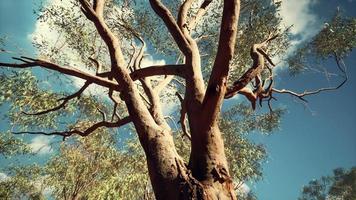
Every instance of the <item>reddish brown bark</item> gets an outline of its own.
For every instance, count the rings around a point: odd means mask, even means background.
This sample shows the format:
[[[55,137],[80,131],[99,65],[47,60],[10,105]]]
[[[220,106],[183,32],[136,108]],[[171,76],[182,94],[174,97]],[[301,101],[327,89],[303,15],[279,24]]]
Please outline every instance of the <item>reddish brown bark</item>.
[[[106,122],[105,118],[84,132],[57,132],[57,135],[68,136],[72,134],[79,134],[86,135],[99,127],[117,127],[131,121],[137,131],[138,137],[146,155],[149,174],[156,198],[160,200],[181,200],[190,199],[215,200],[236,199],[225,154],[222,136],[218,126],[218,119],[223,98],[225,94],[229,65],[234,53],[240,3],[239,0],[225,0],[221,25],[219,44],[218,50],[209,83],[206,90],[202,73],[200,55],[197,43],[191,36],[188,28],[193,28],[205,12],[211,1],[204,1],[190,25],[187,21],[187,15],[193,1],[187,0],[181,6],[177,22],[168,9],[158,0],[150,0],[151,7],[162,19],[176,43],[185,58],[184,64],[171,66],[154,66],[140,70],[139,62],[135,62],[134,72],[130,73],[126,67],[126,63],[121,50],[121,43],[106,24],[103,14],[106,0],[95,0],[92,5],[88,0],[79,0],[83,12],[88,19],[92,21],[109,50],[111,65],[111,71],[105,73],[108,79],[102,77],[99,73],[95,76],[70,68],[62,67],[46,61],[27,58],[21,60],[25,64],[12,64],[0,63],[4,66],[21,68],[39,66],[57,71],[86,80],[88,84],[94,83],[109,88],[112,97],[113,91],[120,92],[120,96],[127,108],[129,116],[115,122]],[[160,104],[159,93],[162,89],[161,86],[155,90],[146,77],[156,75],[177,75],[183,77],[186,81],[186,89],[183,104],[188,117],[191,139],[191,150],[190,160],[187,165],[178,154],[175,148],[171,131],[163,116]],[[138,79],[141,83],[145,93],[148,98],[149,106],[145,104],[134,81]],[[142,38],[135,34],[143,44]],[[142,57],[142,47],[139,55]]]

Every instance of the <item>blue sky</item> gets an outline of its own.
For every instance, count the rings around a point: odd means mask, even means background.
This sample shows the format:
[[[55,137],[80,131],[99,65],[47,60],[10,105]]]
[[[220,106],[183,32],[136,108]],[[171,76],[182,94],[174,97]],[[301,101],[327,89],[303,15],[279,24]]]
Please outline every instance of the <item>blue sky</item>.
[[[281,122],[281,130],[269,136],[254,134],[252,137],[254,141],[265,144],[269,153],[269,158],[264,167],[264,180],[255,185],[250,186],[261,200],[276,200],[297,199],[301,188],[311,180],[331,173],[332,169],[339,167],[349,168],[356,165],[356,60],[356,54],[352,53],[345,61],[349,70],[349,80],[345,86],[338,91],[316,95],[308,98],[309,104],[305,107],[288,96],[280,96],[275,104],[286,107],[288,111]],[[356,1],[350,0],[339,1],[335,0],[302,0],[298,1],[286,0],[281,14],[286,18],[285,24],[295,24],[294,32],[299,40],[304,40],[316,33],[320,29],[327,18],[334,14],[337,5],[348,15],[356,16]],[[0,35],[9,35],[11,40],[16,42],[17,46],[24,48],[29,54],[33,54],[34,50],[31,46],[29,35],[35,31],[36,19],[32,12],[35,7],[32,3],[40,1],[16,0],[0,0]],[[301,91],[327,85],[325,77],[307,74],[291,80],[286,71],[279,70],[278,86]],[[33,145],[44,144],[48,143],[45,138],[28,139]],[[2,121],[0,125],[0,130],[6,129],[6,122]],[[0,55],[1,62],[7,60],[6,56]],[[8,163],[1,159],[0,167]],[[327,63],[328,66],[334,63]]]

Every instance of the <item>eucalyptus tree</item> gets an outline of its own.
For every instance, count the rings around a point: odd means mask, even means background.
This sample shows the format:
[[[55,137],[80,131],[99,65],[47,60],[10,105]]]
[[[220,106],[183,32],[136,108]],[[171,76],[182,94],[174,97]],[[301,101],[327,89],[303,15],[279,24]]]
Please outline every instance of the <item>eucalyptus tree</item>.
[[[87,136],[100,128],[116,128],[129,124],[133,125],[146,157],[148,172],[156,199],[236,199],[233,182],[226,155],[219,121],[223,100],[238,95],[246,96],[254,110],[257,103],[263,105],[264,99],[268,101],[269,109],[273,112],[271,104],[275,94],[291,94],[304,101],[305,96],[336,88],[322,88],[318,90],[300,93],[289,90],[275,88],[273,69],[275,65],[271,58],[281,58],[289,45],[288,28],[281,28],[281,17],[276,14],[281,2],[247,0],[203,1],[168,1],[164,3],[158,0],[140,1],[68,0],[42,9],[39,15],[39,20],[48,22],[52,30],[57,30],[58,39],[52,42],[45,40],[49,35],[34,39],[34,44],[39,50],[37,58],[23,56],[14,58],[21,63],[0,63],[1,66],[13,68],[29,68],[38,67],[49,70],[51,81],[55,78],[53,72],[83,80],[83,86],[71,94],[67,94],[75,87],[68,87],[68,81],[63,86],[68,89],[61,94],[57,88],[38,86],[39,80],[24,72],[3,73],[2,80],[8,83],[1,87],[2,101],[11,101],[9,117],[14,125],[14,133],[42,134],[63,136],[64,139],[73,135]],[[323,41],[316,38],[309,44],[316,49],[325,49],[325,57],[334,56],[345,80],[347,80],[342,59],[355,45],[355,19],[347,20],[343,23],[335,22],[336,35],[324,28],[319,35],[333,39],[347,37],[344,43],[322,47]],[[189,161],[184,161],[175,146],[170,125],[162,110],[162,102],[174,99],[175,95],[181,104],[180,121],[182,129],[190,144]],[[167,62],[176,64],[153,65],[146,67],[141,66],[146,54],[154,51],[165,57]],[[105,92],[107,98],[81,95],[95,84]],[[300,63],[305,56],[295,56],[291,64]],[[262,122],[268,125],[273,117],[266,117]]]

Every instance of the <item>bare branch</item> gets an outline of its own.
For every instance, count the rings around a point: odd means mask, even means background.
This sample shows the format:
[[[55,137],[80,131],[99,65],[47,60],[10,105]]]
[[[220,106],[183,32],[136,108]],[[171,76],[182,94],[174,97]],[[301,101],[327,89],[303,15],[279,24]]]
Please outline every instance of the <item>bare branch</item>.
[[[181,6],[180,7],[178,15],[177,23],[181,30],[182,30],[187,26],[186,22],[187,24],[187,18],[186,20],[188,12],[194,0],[185,0]]]
[[[102,116],[102,121],[106,121],[106,113],[99,108],[96,109],[100,112],[100,113]]]
[[[94,124],[87,129],[83,131],[78,130],[74,129],[74,130],[65,131],[59,132],[61,131],[53,132],[45,132],[37,131],[31,132],[32,131],[15,132],[11,132],[14,134],[32,134],[51,135],[56,135],[66,137],[68,137],[74,134],[76,134],[82,136],[87,136],[99,128],[105,127],[108,128],[113,128],[122,126],[131,122],[131,118],[130,117],[126,117],[116,122],[110,122],[102,121]]]
[[[185,78],[184,65],[158,65],[156,66],[152,66],[139,69],[138,69],[130,74],[130,75],[133,80],[137,80],[146,77],[160,75],[174,75],[179,76]]]
[[[225,94],[228,74],[229,70],[229,66],[234,54],[236,39],[237,31],[237,27],[240,10],[240,0],[225,0],[224,2],[223,13],[220,31],[219,43],[217,52],[206,92],[204,98],[203,104],[203,108],[206,113],[205,116],[208,123],[215,121],[220,111],[220,108]]]
[[[61,104],[53,108],[39,112],[33,113],[22,112],[27,115],[39,115],[46,114],[51,112],[56,111],[62,108],[66,108],[65,107],[68,102],[69,101],[75,98],[77,98],[79,99],[81,95],[84,91],[91,83],[92,82],[87,81],[79,90],[71,95],[68,96],[63,98],[59,99],[59,101],[64,101]]]
[[[275,66],[271,59],[268,55],[263,49],[263,48],[266,44],[279,36],[278,34],[271,36],[271,33],[270,35],[266,40],[262,42],[257,44],[253,44],[250,51],[251,58],[253,59],[253,63],[251,67],[236,81],[233,84],[233,85],[227,88],[224,99],[227,99],[232,97],[238,93],[241,89],[245,87],[254,79],[256,80],[256,88],[261,88],[261,74],[264,69],[265,65],[265,59],[273,66]],[[271,74],[271,68],[267,66],[270,72]]]
[[[314,90],[310,91],[306,91],[302,93],[298,93],[293,91],[284,89],[280,89],[272,88],[271,91],[276,93],[285,94],[289,94],[296,97],[305,102],[307,102],[308,101],[303,98],[306,96],[312,95],[327,91],[332,91],[336,90],[340,88],[347,82],[348,78],[345,65],[342,61],[342,59],[335,54],[334,55],[335,61],[338,67],[338,68],[341,72],[344,79],[341,83],[334,87],[327,87],[321,88]]]
[[[175,41],[179,48],[182,52],[185,55],[189,55],[191,51],[190,49],[190,45],[183,33],[179,27],[170,11],[166,8],[160,0],[150,0],[150,2],[151,6],[158,16],[163,20],[165,24]]]
[[[119,91],[120,89],[119,85],[115,82],[99,77],[90,74],[71,67],[68,67],[60,66],[51,62],[39,59],[35,59],[27,57],[23,57],[19,58],[13,58],[20,61],[25,62],[21,64],[11,63],[0,63],[0,66],[2,66],[14,68],[22,68],[41,67],[59,72],[64,74],[83,79],[102,86],[107,88],[111,88],[115,90]]]
[[[105,4],[105,0],[94,0],[93,5],[93,7],[95,11],[98,16],[102,17]]]
[[[94,6],[93,6],[86,0],[79,0],[80,3],[82,7],[82,10],[86,17],[93,22],[99,34],[106,44],[109,50],[111,61],[112,68],[117,68],[126,66],[124,57],[122,52],[120,43],[118,39],[106,24],[103,17],[103,13],[105,2],[105,0],[95,0],[94,2]]]
[[[344,79],[340,84],[334,87],[319,88],[319,89],[311,91],[306,91],[302,93],[297,93],[290,90],[282,89],[280,89],[272,88],[272,91],[276,93],[284,93],[292,95],[306,102],[308,101],[303,98],[303,97],[311,95],[321,93],[319,92],[330,91],[336,90],[343,86],[347,81],[347,79]]]
[[[212,1],[213,0],[205,0],[200,7],[197,12],[196,16],[192,19],[191,20],[189,24],[189,29],[192,30],[196,27],[197,22],[203,17],[206,12],[207,8]]]
[[[181,103],[181,108],[180,115],[181,113],[180,120],[181,121],[179,121],[181,125],[183,133],[183,136],[185,136],[190,140],[191,140],[191,136],[188,132],[186,122],[186,116],[187,110],[184,99],[183,98],[177,91],[176,94],[178,98]]]

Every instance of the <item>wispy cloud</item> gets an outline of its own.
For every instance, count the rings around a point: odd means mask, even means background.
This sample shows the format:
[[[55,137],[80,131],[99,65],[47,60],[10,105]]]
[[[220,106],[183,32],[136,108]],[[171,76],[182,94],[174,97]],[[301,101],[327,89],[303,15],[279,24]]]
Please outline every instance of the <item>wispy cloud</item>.
[[[32,139],[30,144],[29,145],[32,151],[32,152],[37,153],[41,155],[48,154],[53,152],[53,150],[50,145],[51,141],[52,138],[47,136],[39,135],[41,136],[37,136]]]
[[[318,2],[315,0],[297,0],[299,1],[291,0],[284,0],[281,7],[280,14],[283,19],[283,25],[288,26],[293,25],[291,32],[296,38],[293,42],[294,44],[298,44],[306,40],[316,34],[321,27],[321,23],[317,21],[318,17],[312,10],[312,6]]]

